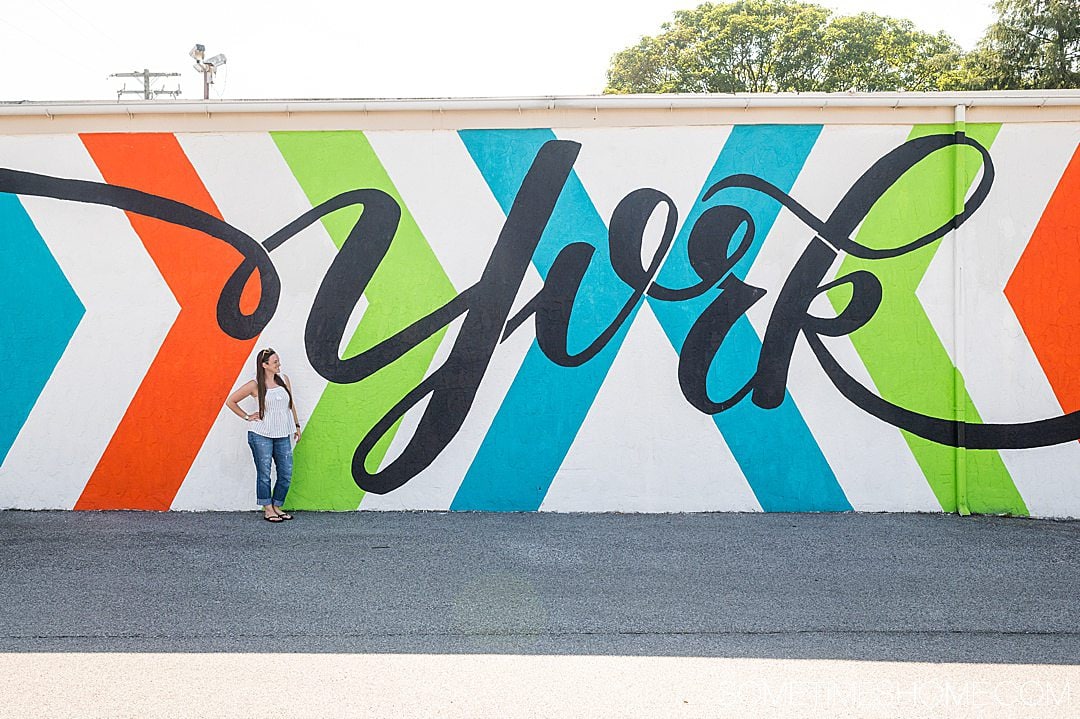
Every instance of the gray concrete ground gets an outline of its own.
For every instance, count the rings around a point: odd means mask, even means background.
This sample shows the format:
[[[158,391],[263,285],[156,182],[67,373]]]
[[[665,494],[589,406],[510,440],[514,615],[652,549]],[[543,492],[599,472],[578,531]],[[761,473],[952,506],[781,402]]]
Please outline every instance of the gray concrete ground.
[[[820,698],[834,695],[824,714],[860,716],[965,716],[960,700],[951,714],[932,704],[918,705],[920,686],[947,698],[1004,688],[1034,716],[1033,691],[1042,686],[1050,716],[1080,715],[1080,523],[1002,518],[874,514],[794,515],[772,514],[604,515],[392,513],[298,513],[294,521],[274,526],[249,513],[0,512],[0,685],[0,716],[250,716],[213,700],[201,709],[166,696],[178,686],[166,681],[154,714],[136,700],[164,666],[173,678],[216,686],[219,699],[250,680],[253,693],[265,682],[249,668],[267,664],[290,668],[284,690],[323,677],[383,678],[390,684],[355,695],[338,682],[338,692],[368,702],[340,715],[477,716],[474,700],[497,716],[746,716],[747,703],[790,693],[778,714],[794,716]],[[104,667],[117,667],[97,690],[127,676],[134,688],[101,704],[68,694]],[[542,692],[576,699],[563,715],[549,698],[529,712],[521,688],[565,675],[567,680]],[[288,715],[336,715],[317,703],[335,695],[329,684],[312,688],[308,703],[292,704]],[[894,690],[907,704],[881,700],[857,707],[851,697]],[[631,701],[636,691],[666,675],[647,700]],[[576,694],[569,687],[590,676],[598,689]],[[399,702],[434,690],[436,705]],[[479,687],[451,702],[446,697],[474,683]],[[861,688],[836,689],[861,676]],[[499,700],[515,699],[516,713]],[[994,716],[983,707],[971,716]]]

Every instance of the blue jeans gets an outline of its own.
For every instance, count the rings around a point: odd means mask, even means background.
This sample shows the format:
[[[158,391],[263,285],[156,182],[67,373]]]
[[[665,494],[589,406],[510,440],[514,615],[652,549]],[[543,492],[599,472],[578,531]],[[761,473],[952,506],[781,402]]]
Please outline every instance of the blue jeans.
[[[271,505],[279,507],[283,505],[291,480],[293,461],[291,441],[289,437],[277,438],[270,438],[248,431],[248,443],[251,449],[257,472],[257,503],[262,506]],[[277,480],[271,493],[271,459],[277,467]]]

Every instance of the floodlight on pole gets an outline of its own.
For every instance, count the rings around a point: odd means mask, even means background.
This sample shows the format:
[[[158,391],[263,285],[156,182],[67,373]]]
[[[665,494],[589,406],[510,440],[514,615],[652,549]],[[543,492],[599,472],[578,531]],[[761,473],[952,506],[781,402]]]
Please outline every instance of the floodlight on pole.
[[[225,64],[227,60],[224,54],[218,54],[204,60],[205,54],[205,46],[201,44],[196,44],[189,52],[189,56],[195,60],[195,69],[203,74],[204,101],[209,99],[209,86],[213,83],[213,79],[217,68]]]

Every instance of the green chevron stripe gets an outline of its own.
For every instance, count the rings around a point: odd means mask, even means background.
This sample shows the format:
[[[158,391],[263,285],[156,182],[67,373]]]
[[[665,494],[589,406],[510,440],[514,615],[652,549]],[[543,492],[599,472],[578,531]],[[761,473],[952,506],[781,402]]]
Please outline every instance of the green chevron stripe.
[[[364,134],[357,131],[327,132],[278,132],[270,134],[312,206],[345,191],[361,188],[377,188],[393,196],[402,207],[401,221],[392,245],[364,293],[369,304],[344,354],[349,357],[388,337],[442,305],[456,294],[452,285]],[[359,441],[392,406],[421,381],[444,334],[440,332],[385,368],[361,382],[347,385],[329,384],[315,406],[294,457],[294,476],[288,497],[288,506],[299,509],[350,510],[358,508],[364,494],[351,477],[351,457]],[[354,206],[325,216],[322,223],[339,250],[362,210]],[[398,427],[394,425],[368,459],[369,469],[381,462]]]
[[[868,324],[850,336],[880,395],[893,403],[931,415],[975,422],[982,421],[963,383],[963,378],[952,362],[915,293],[942,240],[898,258],[869,261],[848,257],[843,261],[839,274],[865,268],[877,276],[884,287],[881,307]],[[948,220],[953,214],[956,152],[960,152],[962,164],[961,183],[969,189],[980,171],[981,159],[973,149],[950,147],[923,160],[883,195],[864,220],[856,238],[861,244],[875,248],[893,247],[922,235]],[[933,443],[905,432],[903,436],[944,511],[956,511],[957,452],[962,452],[967,478],[968,505],[973,512],[1027,515],[1027,509],[997,450],[961,450]],[[967,125],[967,135],[989,148],[1000,128],[998,124]],[[909,138],[954,132],[953,125],[921,125],[914,128]],[[837,310],[846,303],[842,292],[829,296]]]

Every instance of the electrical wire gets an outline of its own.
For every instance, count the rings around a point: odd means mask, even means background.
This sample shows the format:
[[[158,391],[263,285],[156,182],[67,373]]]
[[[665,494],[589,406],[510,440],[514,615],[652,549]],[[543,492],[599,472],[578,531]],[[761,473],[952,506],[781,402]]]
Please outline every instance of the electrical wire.
[[[23,35],[41,47],[49,47],[49,43],[41,39],[12,22],[1,14],[0,21]],[[54,48],[57,53],[65,57],[73,62],[78,66],[85,64],[85,58],[80,59],[75,57],[64,50],[59,48]]]
[[[219,93],[216,88],[218,83],[215,83],[215,88],[214,92],[218,99],[223,99],[227,84],[229,72],[227,63],[224,67],[224,78],[221,84],[222,89]]]
[[[62,22],[80,33],[84,29],[76,25],[67,17],[61,14],[53,8],[48,5],[44,0],[39,0],[39,7],[42,7]]]
[[[39,5],[75,30],[77,37],[86,41],[85,32],[87,27],[96,32],[98,36],[108,44],[122,47],[131,45],[130,40],[124,41],[119,40],[112,34],[103,30],[92,21],[64,0],[56,0],[71,14],[67,15],[62,14],[48,4],[45,0],[40,0]],[[158,92],[151,87],[142,89],[144,93],[148,91],[153,95]],[[82,65],[86,60],[74,60]],[[126,92],[126,83],[122,86],[122,90]]]
[[[89,18],[67,3],[66,0],[56,0],[84,23],[84,27],[88,26],[103,38],[117,45],[123,45],[124,43],[109,32],[105,31],[97,25]]]

